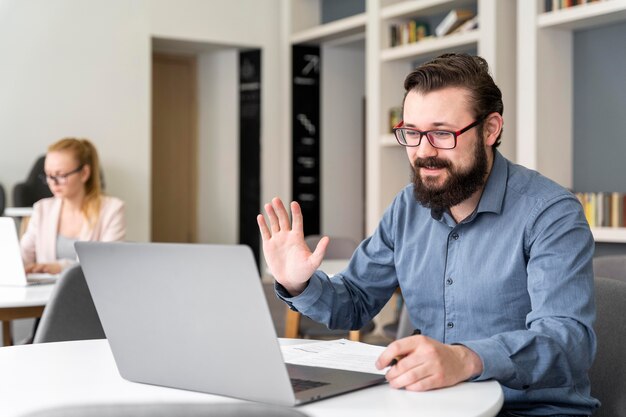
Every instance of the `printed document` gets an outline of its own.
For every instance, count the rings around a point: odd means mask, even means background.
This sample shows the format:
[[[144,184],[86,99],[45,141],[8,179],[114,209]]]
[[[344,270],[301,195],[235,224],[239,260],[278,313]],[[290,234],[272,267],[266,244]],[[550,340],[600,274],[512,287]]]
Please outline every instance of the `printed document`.
[[[282,345],[281,347],[283,356],[286,363],[348,370],[385,375],[387,369],[379,370],[375,368],[375,362],[386,347],[351,341],[344,339],[316,342],[293,345]]]

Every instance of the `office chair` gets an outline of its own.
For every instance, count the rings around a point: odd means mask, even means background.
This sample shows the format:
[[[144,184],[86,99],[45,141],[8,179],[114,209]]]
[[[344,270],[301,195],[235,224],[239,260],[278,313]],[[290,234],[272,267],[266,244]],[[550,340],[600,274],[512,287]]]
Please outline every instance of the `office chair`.
[[[328,329],[326,326],[296,312],[286,307],[285,332],[284,334],[286,338],[296,338],[300,337],[309,338],[342,337],[346,335],[346,330]],[[331,237],[325,255],[325,259],[349,259],[359,245],[350,238],[343,237]],[[350,340],[359,341],[362,335],[371,332],[375,326],[373,322],[369,322],[364,327],[359,330],[350,330],[348,336]],[[313,252],[319,240],[324,236],[318,235],[310,235],[305,238],[305,242]]]
[[[605,277],[620,280],[626,282],[626,255],[612,255],[610,256],[602,256],[593,259],[594,276]]]
[[[2,184],[0,184],[0,215],[1,217],[4,213],[4,210],[6,206],[6,196],[4,188]]]
[[[594,328],[597,336],[597,354],[593,365],[590,371],[591,389],[591,395],[601,401],[601,407],[594,413],[594,417],[626,417],[626,361],[624,357],[624,346],[626,346],[626,303],[626,282],[617,279],[595,276],[595,291],[597,316]]]
[[[106,338],[80,265],[74,265],[63,272],[52,292],[34,336],[33,343],[42,343],[63,341],[97,339]]]
[[[42,181],[40,177],[44,172],[45,155],[41,155],[35,162],[28,176],[24,182],[18,183],[13,187],[12,196],[13,194],[13,206],[18,207],[32,207],[34,203],[43,198],[51,197],[52,194],[48,186]]]
[[[282,417],[303,417],[307,415],[293,408],[274,406],[258,403],[208,403],[202,404],[180,403],[152,403],[141,404],[131,403],[129,404],[109,404],[66,406],[41,410],[28,414],[22,417],[148,417],[208,417],[263,417],[267,416]]]
[[[330,236],[330,241],[325,254],[325,259],[350,259],[359,244],[350,238],[344,237]],[[310,235],[305,237],[305,242],[311,251],[314,250],[319,242],[323,237],[323,235]]]

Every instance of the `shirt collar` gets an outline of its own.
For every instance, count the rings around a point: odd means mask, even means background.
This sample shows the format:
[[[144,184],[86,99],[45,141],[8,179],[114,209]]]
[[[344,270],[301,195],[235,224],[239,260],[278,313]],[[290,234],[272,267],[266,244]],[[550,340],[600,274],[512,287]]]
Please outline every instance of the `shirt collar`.
[[[494,162],[477,208],[477,213],[484,212],[491,212],[499,214],[502,208],[508,177],[508,167],[506,159],[496,150],[494,148]]]

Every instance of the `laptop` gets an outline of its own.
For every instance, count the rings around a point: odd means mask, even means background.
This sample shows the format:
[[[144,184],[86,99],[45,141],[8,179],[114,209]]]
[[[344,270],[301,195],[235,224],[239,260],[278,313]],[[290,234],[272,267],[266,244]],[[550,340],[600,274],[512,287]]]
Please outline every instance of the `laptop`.
[[[382,383],[386,380],[382,375],[315,367],[285,364],[282,355],[252,252],[249,247],[241,245],[212,245],[194,244],[77,242],[75,246],[83,271],[121,377],[131,381],[196,391],[285,406],[299,405]],[[292,382],[301,386],[294,390]]]
[[[40,273],[26,274],[21,256],[20,248],[15,221],[9,217],[0,217],[0,285],[21,286],[41,284],[48,284],[56,282],[59,274],[48,274]]]

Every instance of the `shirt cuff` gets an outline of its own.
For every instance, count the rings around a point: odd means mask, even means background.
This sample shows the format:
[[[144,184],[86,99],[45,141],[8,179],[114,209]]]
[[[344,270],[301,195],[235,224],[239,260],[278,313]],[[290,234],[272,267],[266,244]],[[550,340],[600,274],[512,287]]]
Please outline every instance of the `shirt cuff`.
[[[470,380],[475,381],[480,381],[494,379],[500,381],[515,379],[515,370],[511,360],[506,352],[502,348],[497,341],[489,339],[458,343],[474,351],[481,359],[483,366],[483,372]]]
[[[320,297],[322,293],[322,286],[321,279],[318,275],[321,271],[316,271],[313,276],[309,279],[308,284],[304,291],[300,294],[296,296],[291,296],[285,288],[279,282],[275,281],[275,285],[274,287],[276,295],[286,303],[292,311],[299,311],[304,310],[316,302]]]

